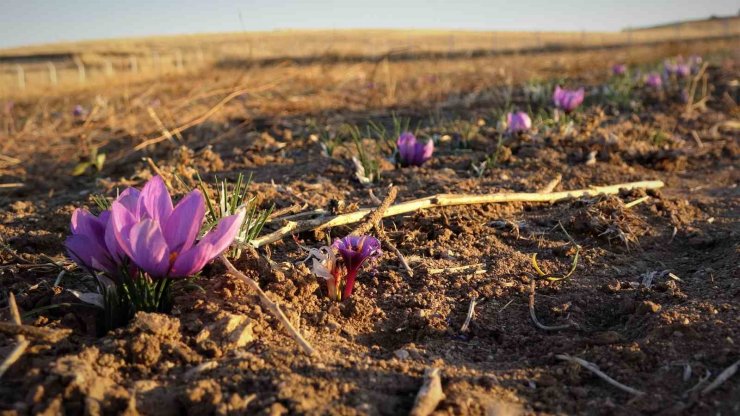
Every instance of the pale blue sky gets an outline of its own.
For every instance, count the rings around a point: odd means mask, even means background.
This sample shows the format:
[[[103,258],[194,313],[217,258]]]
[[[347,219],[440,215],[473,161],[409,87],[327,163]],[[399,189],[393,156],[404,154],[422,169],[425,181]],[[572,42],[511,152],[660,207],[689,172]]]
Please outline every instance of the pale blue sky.
[[[456,0],[324,0],[302,1],[280,0],[189,0],[169,1],[147,0],[0,0],[0,47],[89,39],[206,32],[230,32],[242,30],[241,14],[245,30],[266,30],[286,28],[440,28],[486,30],[587,30],[591,31],[618,30],[628,26],[641,26],[714,15],[735,15],[740,7],[740,0]]]

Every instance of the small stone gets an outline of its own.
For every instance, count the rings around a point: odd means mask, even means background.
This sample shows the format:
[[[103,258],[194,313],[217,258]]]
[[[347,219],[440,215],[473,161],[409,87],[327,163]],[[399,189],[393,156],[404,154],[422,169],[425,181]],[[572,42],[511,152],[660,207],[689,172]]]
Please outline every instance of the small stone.
[[[661,305],[651,301],[643,301],[638,305],[637,309],[637,313],[642,315],[650,313],[657,313],[662,309]]]
[[[409,358],[410,358],[410,353],[405,349],[399,349],[394,352],[395,357],[401,360],[405,360]]]

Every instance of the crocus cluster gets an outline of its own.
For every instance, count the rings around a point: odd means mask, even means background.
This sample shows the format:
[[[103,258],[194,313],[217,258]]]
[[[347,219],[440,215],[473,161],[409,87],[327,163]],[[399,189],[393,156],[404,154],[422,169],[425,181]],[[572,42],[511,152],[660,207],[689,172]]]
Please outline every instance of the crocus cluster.
[[[685,61],[681,56],[675,60],[666,60],[664,63],[664,72],[665,76],[675,76],[679,78],[684,78],[690,75],[692,71],[690,64]]]
[[[620,76],[626,74],[627,70],[627,66],[624,64],[616,64],[612,66],[612,74],[616,76]]]
[[[648,86],[652,88],[659,89],[662,85],[662,78],[660,74],[653,72],[654,73],[649,73],[646,77],[645,81]]]
[[[434,144],[432,140],[428,140],[425,144],[420,141],[410,132],[405,132],[401,134],[397,140],[397,146],[399,161],[402,166],[420,166],[431,159],[434,149]]]
[[[553,96],[553,101],[556,107],[568,113],[574,110],[583,102],[585,94],[584,88],[580,88],[577,90],[570,90],[564,89],[559,86],[556,86]]]
[[[361,236],[349,236],[336,240],[332,245],[310,250],[310,254],[313,258],[313,265],[312,269],[315,274],[325,280],[327,287],[327,293],[330,298],[337,301],[349,298],[352,294],[355,281],[359,271],[364,263],[369,259],[378,258],[382,253],[380,243],[377,239],[371,236],[365,235]]]
[[[129,188],[122,192],[112,204],[110,210],[105,210],[97,217],[82,209],[75,210],[72,217],[71,229],[72,233],[66,240],[65,245],[71,258],[81,266],[94,271],[104,272],[116,280],[124,264],[146,273],[153,279],[191,276],[198,272],[209,262],[225,250],[234,240],[244,219],[244,211],[224,218],[200,240],[196,241],[205,217],[205,200],[200,190],[194,190],[173,207],[172,200],[161,177],[155,176],[140,190]]]
[[[522,111],[516,112],[511,112],[507,114],[507,130],[510,134],[514,134],[527,131],[531,128],[532,124],[531,120],[527,113]]]

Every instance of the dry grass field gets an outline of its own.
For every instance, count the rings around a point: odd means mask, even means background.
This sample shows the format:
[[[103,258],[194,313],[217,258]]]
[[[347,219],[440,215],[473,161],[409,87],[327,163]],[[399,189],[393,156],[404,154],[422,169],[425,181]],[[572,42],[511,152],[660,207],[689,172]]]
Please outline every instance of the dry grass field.
[[[0,226],[0,414],[108,414],[514,415],[597,414],[703,415],[740,413],[740,236],[740,122],[740,75],[736,18],[620,33],[588,34],[364,31],[228,34],[88,42],[0,51]],[[171,310],[133,314],[109,331],[103,312],[78,295],[96,291],[98,281],[71,259],[64,246],[75,207],[98,213],[126,187],[140,188],[158,174],[177,201],[197,187],[218,205],[216,177],[234,182],[242,174],[252,177],[246,193],[256,211],[273,209],[257,239],[230,260],[247,277],[253,279],[315,351],[309,355],[256,290],[216,260],[194,277],[171,279]],[[316,225],[378,203],[397,191],[396,204],[427,197],[441,206],[446,194],[501,197],[524,193],[548,197],[580,188],[586,191],[549,202],[515,201],[430,207],[381,218],[366,232],[380,239],[382,253],[360,271],[352,296],[339,302],[328,297],[324,280],[313,273],[308,251],[353,232],[355,224]],[[420,167],[395,164],[395,140],[404,129],[434,143],[433,157]],[[660,89],[646,85],[645,75],[663,73],[665,60],[702,56],[688,76],[664,76]],[[554,86],[585,89],[585,103],[568,115],[553,109]],[[503,122],[513,109],[529,112],[532,128],[521,134],[508,133]],[[640,181],[659,181],[610,193],[599,187]],[[15,65],[23,65],[25,89],[19,88]],[[627,64],[626,75],[612,76],[613,64]],[[51,84],[48,61],[57,69],[56,85]],[[293,232],[267,240],[286,227]]]
[[[740,17],[680,23],[664,27],[616,32],[487,32],[419,30],[346,30],[335,31],[317,30],[293,30],[124,39],[53,44],[0,50],[0,96],[47,92],[51,88],[77,88],[114,82],[156,78],[161,76],[195,71],[224,63],[256,65],[294,60],[376,60],[386,56],[394,57],[421,56],[432,54],[444,56],[464,56],[468,54],[488,54],[605,47],[619,45],[635,46],[666,41],[677,42],[711,38],[729,38],[740,36]]]

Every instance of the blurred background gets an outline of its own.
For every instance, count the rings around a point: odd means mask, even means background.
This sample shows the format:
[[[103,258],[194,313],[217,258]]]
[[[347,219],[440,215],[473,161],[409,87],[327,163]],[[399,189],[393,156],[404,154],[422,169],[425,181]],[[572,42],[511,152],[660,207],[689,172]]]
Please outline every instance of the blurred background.
[[[45,92],[50,88],[70,88],[122,81],[128,82],[196,71],[215,66],[228,68],[255,65],[274,65],[283,62],[347,62],[428,58],[475,57],[568,50],[582,50],[638,46],[704,40],[732,40],[740,36],[740,21],[737,0],[702,1],[634,0],[616,2],[573,0],[553,2],[533,0],[521,1],[453,1],[431,0],[392,1],[221,1],[154,1],[134,0],[103,2],[73,0],[64,2],[5,0],[0,18],[0,96]]]

